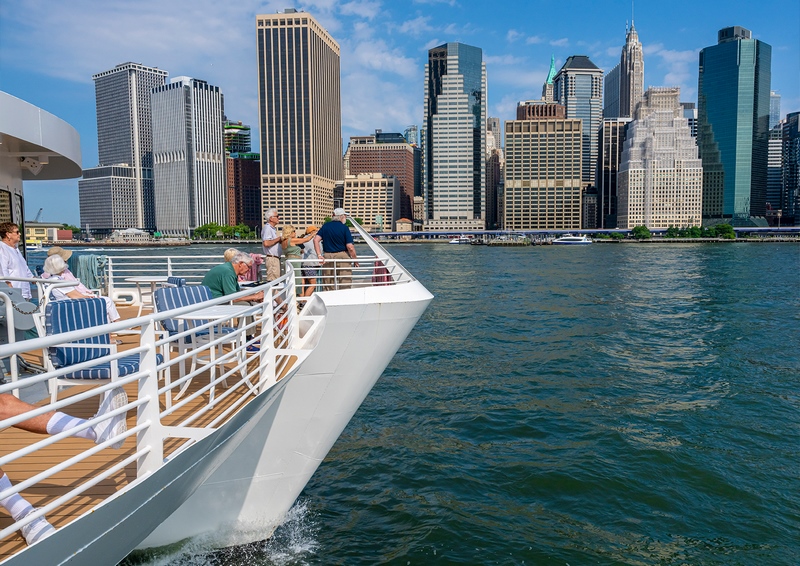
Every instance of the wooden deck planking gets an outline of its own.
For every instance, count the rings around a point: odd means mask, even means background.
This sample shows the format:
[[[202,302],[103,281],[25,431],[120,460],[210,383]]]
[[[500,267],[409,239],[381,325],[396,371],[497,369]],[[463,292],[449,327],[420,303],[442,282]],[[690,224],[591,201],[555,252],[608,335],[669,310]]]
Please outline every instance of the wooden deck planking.
[[[120,450],[106,449],[49,478],[44,482],[23,491],[22,495],[36,507],[47,504],[81,483],[86,477],[94,475],[133,454],[135,450],[135,438],[130,436]],[[61,527],[92,509],[114,493],[136,479],[136,464],[129,464],[125,469],[115,472],[112,476],[89,489],[47,515],[48,520],[56,527]],[[4,469],[13,483],[18,483],[43,471],[87,449],[87,440],[70,438],[6,465]],[[13,428],[1,431],[5,454],[42,440],[43,436]],[[212,410],[195,420],[191,426],[196,427],[205,426],[227,409],[243,395],[254,398],[244,384],[236,386],[236,392],[220,402]],[[175,425],[208,403],[208,392],[205,392],[162,420],[165,425]],[[15,533],[0,542],[0,561],[26,547],[20,533]],[[89,418],[96,413],[98,400],[93,398],[76,403],[68,408],[69,414],[82,418]],[[177,403],[208,384],[210,380],[206,372],[194,378],[183,397],[172,403]],[[184,445],[189,440],[174,437],[164,442],[164,453],[167,457]],[[59,400],[86,390],[92,386],[78,385],[61,390]],[[137,385],[133,383],[124,387],[131,401],[137,399]],[[10,516],[0,512],[0,528],[4,528],[12,523]],[[216,386],[215,401],[230,388],[220,384]],[[290,361],[283,370],[280,377],[284,376],[296,362],[296,356],[290,356]],[[129,429],[136,425],[135,411],[130,411],[127,420]],[[258,358],[256,354],[248,364],[248,368],[254,369]],[[231,384],[240,377],[238,373],[228,379]],[[132,344],[131,336],[124,336],[124,342]],[[39,403],[42,407],[49,402],[49,398]],[[164,403],[163,398],[160,404],[163,411]]]
[[[135,437],[129,437],[120,450],[107,449],[75,464],[21,493],[35,508],[45,505],[79,485],[87,477],[92,476],[120,462],[135,453]],[[91,510],[110,496],[136,479],[136,464],[132,462],[106,479],[47,514],[47,519],[56,527],[62,527]],[[19,483],[87,449],[87,440],[70,438],[6,465],[4,469],[13,483]],[[236,392],[220,402],[212,410],[193,421],[191,427],[203,427],[210,423],[244,395],[248,397],[243,405],[253,398],[245,384],[236,386]],[[13,428],[1,431],[4,453],[9,453],[41,440],[43,436]],[[208,391],[161,420],[164,425],[173,427],[208,403]],[[0,542],[0,561],[26,548],[24,538],[18,531]],[[67,408],[70,415],[82,418],[91,418],[97,411],[98,401],[97,397],[76,403]],[[194,378],[181,399],[173,400],[174,405],[209,384],[209,375],[205,372]],[[278,364],[278,381],[286,376],[299,359],[295,355],[281,357]],[[181,438],[171,438],[164,441],[164,454],[168,457],[190,441]],[[139,335],[114,336],[122,342],[117,349],[126,350],[139,345]],[[60,390],[59,399],[64,399],[89,389],[92,386],[78,385]],[[42,366],[42,351],[33,351],[22,354],[26,360]],[[124,319],[132,318],[138,310],[135,306],[117,306]],[[137,399],[137,384],[129,384],[125,388],[130,401]],[[247,373],[257,369],[258,354],[250,356],[247,366]],[[0,513],[0,528],[5,528],[14,521],[5,513]],[[218,383],[215,392],[215,400],[228,391],[228,387]],[[136,425],[135,411],[130,411],[127,418],[128,429]],[[231,386],[241,378],[237,372],[227,379]],[[178,364],[172,368],[173,380],[177,379]],[[43,406],[49,403],[49,397],[37,404]],[[165,405],[163,397],[159,403],[163,412]]]

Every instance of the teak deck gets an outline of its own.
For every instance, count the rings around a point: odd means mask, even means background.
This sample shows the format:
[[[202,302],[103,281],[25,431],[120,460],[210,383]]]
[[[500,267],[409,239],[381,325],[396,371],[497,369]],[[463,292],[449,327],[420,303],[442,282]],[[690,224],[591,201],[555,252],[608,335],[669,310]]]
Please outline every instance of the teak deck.
[[[66,493],[87,477],[95,474],[113,463],[121,461],[135,453],[135,436],[130,436],[120,450],[106,449],[71,467],[51,477],[45,482],[23,491],[22,495],[35,507],[39,507]],[[48,521],[58,528],[64,526],[102,502],[109,496],[136,479],[136,464],[133,463],[47,515]],[[3,469],[14,484],[21,482],[89,448],[89,441],[82,439],[67,439],[7,465]],[[3,452],[7,454],[41,440],[43,436],[13,428],[2,430]],[[193,427],[201,427],[210,422],[242,396],[248,394],[247,386],[242,384],[237,387],[241,392],[229,396],[192,424]],[[206,392],[177,410],[162,422],[167,425],[178,423],[208,403],[208,393]],[[26,544],[20,532],[0,541],[0,562],[24,549]],[[97,412],[98,398],[94,397],[68,407],[69,414],[82,418],[90,418]],[[209,383],[207,374],[203,373],[193,379],[180,401]],[[166,441],[164,447],[165,456],[174,452],[188,440],[177,438]],[[83,391],[92,386],[78,385],[61,390],[59,400]],[[120,337],[124,343],[118,349],[123,350],[135,346],[138,339],[134,334]],[[9,526],[13,521],[5,511],[0,509],[0,529]],[[137,384],[133,383],[124,387],[130,401],[137,398]],[[127,416],[128,429],[135,427],[136,415],[133,409]],[[297,361],[292,356],[279,378],[284,377]],[[215,397],[215,403],[226,388],[218,385]],[[130,314],[130,307],[120,309],[124,316]],[[42,406],[49,403],[49,397],[36,404]]]

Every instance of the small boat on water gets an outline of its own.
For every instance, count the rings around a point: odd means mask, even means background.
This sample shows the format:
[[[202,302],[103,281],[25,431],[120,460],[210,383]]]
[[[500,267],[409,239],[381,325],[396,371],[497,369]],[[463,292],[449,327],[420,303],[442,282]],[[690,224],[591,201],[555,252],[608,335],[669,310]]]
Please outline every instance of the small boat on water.
[[[562,236],[553,240],[552,243],[555,245],[582,245],[591,244],[592,240],[588,236],[584,235],[578,235],[566,234]]]
[[[470,244],[474,241],[474,236],[470,235],[461,235],[455,238],[454,238],[449,241],[450,244]]]
[[[42,251],[43,247],[41,242],[26,242],[25,247],[26,251],[30,252],[41,251]]]
[[[46,320],[47,303],[31,315],[29,302],[10,309],[11,296],[0,289],[0,298],[7,306],[0,315],[0,334],[11,328],[0,353],[9,382],[0,386],[0,392],[20,395],[49,386],[69,386],[55,391],[56,403],[40,400],[30,412],[0,422],[4,447],[0,465],[13,483],[0,497],[18,493],[31,502],[37,512],[16,521],[0,509],[0,564],[116,564],[133,550],[187,543],[214,548],[250,543],[270,537],[434,297],[360,226],[355,226],[370,252],[359,256],[350,280],[339,271],[330,286],[304,299],[297,297],[295,275],[300,260],[289,260],[286,274],[278,280],[241,291],[240,297],[261,290],[271,299],[255,305],[228,305],[234,295],[163,310],[135,318],[54,335],[48,318],[39,339],[21,340],[15,331],[29,324],[17,311]],[[183,275],[196,284],[205,272],[203,262],[218,264],[220,259],[197,256],[136,256],[110,255],[103,275],[105,291],[121,305],[127,298],[133,308],[154,296],[125,280]],[[114,410],[127,416],[127,430],[99,444],[76,438],[74,431],[39,437],[13,427],[20,422],[52,410],[92,420],[102,394],[120,387],[127,391],[128,403]],[[27,547],[19,532],[22,526],[42,514],[57,528],[53,534]],[[88,340],[99,347],[77,346],[77,350],[91,352],[71,365],[46,364],[42,355],[65,362],[62,351]],[[102,366],[119,372],[109,379],[70,382],[75,376]],[[29,367],[37,358],[44,367],[27,375],[19,374],[17,360],[23,357]],[[52,280],[32,279],[31,283],[48,296]],[[108,339],[112,332],[122,339],[121,351]],[[81,299],[56,303],[86,303]]]

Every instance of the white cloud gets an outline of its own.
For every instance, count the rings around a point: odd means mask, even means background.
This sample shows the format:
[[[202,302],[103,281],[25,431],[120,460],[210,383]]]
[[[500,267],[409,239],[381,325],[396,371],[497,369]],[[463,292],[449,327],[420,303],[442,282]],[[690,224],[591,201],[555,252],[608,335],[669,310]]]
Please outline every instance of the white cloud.
[[[422,78],[404,83],[380,80],[371,74],[358,71],[343,76],[342,85],[342,117],[344,145],[346,145],[350,136],[370,134],[377,128],[387,131],[401,131],[410,124],[419,124],[422,118],[422,106],[419,94],[421,90]]]
[[[409,78],[418,74],[422,64],[418,61],[404,56],[400,50],[391,48],[382,40],[372,40],[357,43],[342,54],[342,64],[345,70],[368,69],[376,71],[395,74],[405,78]]]
[[[409,34],[415,37],[418,37],[424,33],[434,31],[434,28],[429,23],[431,17],[419,16],[413,19],[403,22],[400,26],[396,28],[401,34]]]
[[[696,99],[697,90],[698,56],[699,50],[685,50],[681,51],[665,49],[659,45],[657,49],[650,52],[645,58],[645,69],[647,86],[678,86],[681,90],[681,100],[688,101]],[[662,73],[660,78],[656,78],[655,83],[652,79],[654,75],[659,77],[652,71],[653,67]],[[653,61],[655,58],[655,65],[648,67],[648,60]]]
[[[556,40],[552,40],[548,43],[552,46],[559,47],[565,47],[569,45],[569,39],[567,38],[561,38]]]
[[[343,15],[355,16],[367,19],[372,20],[380,13],[381,7],[380,2],[364,0],[362,1],[354,1],[346,3],[341,6],[340,11]]]
[[[526,45],[538,44],[543,42],[545,40],[544,39],[538,36],[528,36],[525,41]]]
[[[514,29],[511,29],[507,32],[506,37],[507,41],[512,42],[514,42],[519,39],[525,36],[524,35],[524,34]]]

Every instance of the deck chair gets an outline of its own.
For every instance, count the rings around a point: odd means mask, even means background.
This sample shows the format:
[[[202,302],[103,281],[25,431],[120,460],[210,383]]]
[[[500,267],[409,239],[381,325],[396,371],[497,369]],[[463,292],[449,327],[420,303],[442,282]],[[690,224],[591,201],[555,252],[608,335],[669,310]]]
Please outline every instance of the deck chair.
[[[168,276],[166,282],[161,286],[168,287],[181,287],[186,286],[187,282],[186,278],[174,276]]]
[[[52,301],[47,304],[42,318],[38,318],[37,325],[40,335],[52,335],[77,330],[101,326],[107,323],[106,303],[99,298]],[[111,342],[109,333],[103,333],[60,346],[49,348],[43,354],[46,369],[50,371],[75,365],[117,353],[116,345]],[[113,380],[139,371],[140,362],[138,353],[110,361],[106,360],[89,367],[51,379],[49,383],[52,403],[56,402],[60,386],[95,383],[99,380]],[[157,354],[157,364],[163,362],[163,356]]]
[[[172,287],[162,287],[155,290],[154,299],[154,312],[161,313],[171,310],[207,301],[213,298],[209,287],[202,285],[184,285]],[[182,355],[186,352],[195,350],[208,343],[209,333],[208,329],[199,329],[181,340],[173,341],[172,344],[177,347],[178,355]],[[202,320],[190,322],[176,319],[165,319],[160,322],[164,330],[173,336],[186,331],[193,327],[203,326],[210,321]],[[225,325],[215,327],[215,334],[230,334],[230,338],[224,340],[219,345],[235,343],[239,338],[235,328]],[[191,379],[185,383],[175,398],[179,398],[189,386]],[[197,355],[195,354],[192,359],[190,372],[194,372],[197,366]],[[182,359],[179,368],[180,379],[185,376],[185,365]]]

